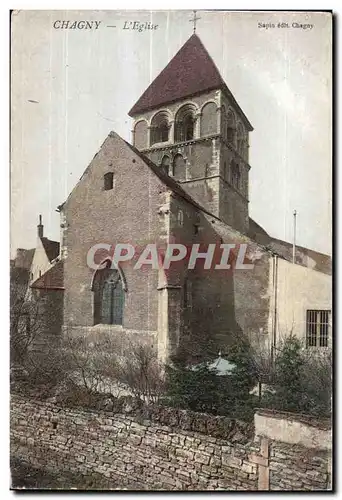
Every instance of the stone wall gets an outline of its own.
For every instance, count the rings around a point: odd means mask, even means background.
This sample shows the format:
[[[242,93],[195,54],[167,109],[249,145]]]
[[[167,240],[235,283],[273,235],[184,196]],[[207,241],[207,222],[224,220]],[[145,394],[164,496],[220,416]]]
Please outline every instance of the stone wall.
[[[169,490],[260,490],[275,489],[324,490],[328,488],[329,454],[326,450],[311,449],[270,440],[266,437],[255,435],[253,425],[232,420],[227,417],[218,417],[167,408],[147,408],[133,415],[128,415],[78,409],[62,408],[52,403],[23,399],[15,394],[11,401],[11,456],[49,471],[61,474],[63,470],[79,474],[80,481],[93,477],[98,489],[110,487],[111,481],[121,484],[123,488],[134,483],[137,488]]]
[[[38,313],[38,318],[33,317],[33,321],[34,337],[30,347],[33,351],[42,352],[54,349],[59,345],[61,338],[61,333],[63,321],[63,290],[45,289],[36,289],[32,295],[32,300],[36,300]]]

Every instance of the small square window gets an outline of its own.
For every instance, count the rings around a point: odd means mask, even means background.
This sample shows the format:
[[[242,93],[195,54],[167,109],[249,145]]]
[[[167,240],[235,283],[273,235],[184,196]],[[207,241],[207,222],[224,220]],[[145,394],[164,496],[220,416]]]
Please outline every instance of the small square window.
[[[113,189],[113,184],[114,176],[113,172],[109,172],[104,175],[104,190],[109,190]]]

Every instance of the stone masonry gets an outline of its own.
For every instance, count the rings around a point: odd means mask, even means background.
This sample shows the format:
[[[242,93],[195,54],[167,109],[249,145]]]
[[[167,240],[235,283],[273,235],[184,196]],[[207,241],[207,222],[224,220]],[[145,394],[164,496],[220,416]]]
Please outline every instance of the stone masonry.
[[[160,407],[148,408],[135,415],[114,414],[110,412],[63,408],[53,403],[24,399],[16,395],[11,399],[11,456],[52,472],[71,471],[84,478],[95,477],[97,489],[107,488],[111,481],[122,484],[122,488],[135,482],[142,489],[181,490],[325,490],[330,488],[330,450],[304,447],[298,444],[290,444],[256,435],[252,424],[243,423],[232,419]]]

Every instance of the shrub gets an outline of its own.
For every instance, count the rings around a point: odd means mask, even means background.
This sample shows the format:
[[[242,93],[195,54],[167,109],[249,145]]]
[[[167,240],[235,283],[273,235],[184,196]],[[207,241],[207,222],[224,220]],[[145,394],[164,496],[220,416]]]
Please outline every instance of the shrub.
[[[164,377],[163,368],[157,357],[156,350],[150,345],[135,343],[130,343],[130,347],[125,354],[116,360],[116,365],[114,374],[118,382],[124,387],[126,387],[135,398],[146,403],[157,403],[164,392]]]
[[[250,395],[250,391],[255,384],[255,371],[253,365],[252,354],[249,342],[245,337],[241,336],[236,338],[229,348],[228,353],[225,357],[230,362],[235,364],[235,368],[230,375],[219,375],[215,369],[209,368],[209,362],[204,362],[193,367],[186,365],[184,361],[175,358],[172,365],[167,366],[166,370],[167,378],[167,402],[173,406],[196,411],[229,416],[246,420],[253,418],[254,408],[256,400],[254,396]]]
[[[172,366],[166,366],[167,382],[167,402],[173,406],[179,408],[202,412],[216,413],[218,400],[218,382],[216,373],[208,368],[207,362],[198,366],[197,369],[192,369],[180,363],[176,363]]]
[[[320,352],[307,350],[304,354],[304,363],[302,367],[301,376],[303,389],[302,394],[302,408],[304,412],[317,416],[329,417],[331,413],[332,399],[332,357],[331,352]]]
[[[263,406],[265,406],[282,411],[297,412],[326,417],[330,415],[331,409],[332,381],[332,366],[330,353],[321,353],[317,351],[305,349],[302,342],[297,338],[291,335],[283,341],[278,350],[275,359],[272,391],[267,392],[263,400]]]

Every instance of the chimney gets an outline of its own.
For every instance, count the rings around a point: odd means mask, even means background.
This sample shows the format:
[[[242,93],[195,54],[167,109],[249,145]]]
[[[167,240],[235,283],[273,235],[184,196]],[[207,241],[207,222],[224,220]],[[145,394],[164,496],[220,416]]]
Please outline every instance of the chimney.
[[[43,238],[43,233],[44,227],[42,223],[42,217],[43,216],[39,215],[39,223],[37,227],[38,231],[38,236],[39,238]]]

